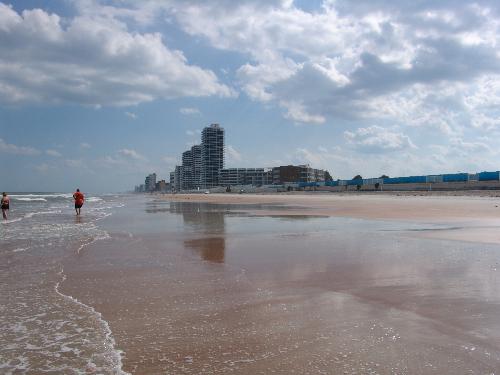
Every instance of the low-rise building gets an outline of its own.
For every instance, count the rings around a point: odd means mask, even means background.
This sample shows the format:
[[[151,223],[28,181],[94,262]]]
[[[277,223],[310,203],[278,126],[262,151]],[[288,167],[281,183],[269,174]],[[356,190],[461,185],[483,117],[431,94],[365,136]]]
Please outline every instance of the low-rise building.
[[[316,169],[312,168],[308,165],[300,165],[296,166],[292,165],[282,166],[272,168],[273,180],[273,184],[280,184],[302,182],[321,182],[325,181],[325,171],[320,169]]]
[[[158,192],[163,192],[163,193],[168,191],[169,184],[164,180],[161,180],[156,183],[156,188],[154,189]]]
[[[260,186],[269,184],[270,183],[269,179],[270,173],[263,168],[227,168],[221,170],[220,175],[220,185],[223,186],[246,185]]]

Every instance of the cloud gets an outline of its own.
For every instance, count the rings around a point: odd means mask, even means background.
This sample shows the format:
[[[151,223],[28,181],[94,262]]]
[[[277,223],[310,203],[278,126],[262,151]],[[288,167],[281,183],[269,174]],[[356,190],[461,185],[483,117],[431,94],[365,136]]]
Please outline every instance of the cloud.
[[[378,114],[376,104],[386,103],[383,109],[398,108],[409,113],[416,107],[418,111],[420,125],[427,126],[434,116],[425,114],[436,87],[461,86],[453,93],[446,93],[460,101],[466,101],[478,95],[474,109],[463,107],[447,108],[445,103],[435,103],[430,113],[437,114],[446,110],[452,117],[440,116],[432,127],[444,133],[451,134],[462,125],[463,118],[471,114],[474,118],[473,126],[485,129],[499,127],[494,120],[500,114],[498,109],[494,109],[482,119],[478,114],[485,112],[480,108],[482,87],[480,82],[488,75],[491,85],[500,85],[500,51],[497,42],[500,34],[499,7],[494,1],[470,2],[447,2],[325,1],[315,11],[307,11],[290,1],[261,2],[257,1],[231,2],[221,1],[195,2],[172,1],[161,8],[190,36],[203,38],[208,44],[217,49],[236,52],[249,59],[237,69],[237,83],[251,99],[284,108],[284,116],[296,122],[322,123],[332,119],[369,119],[373,121],[380,118],[397,123],[399,118],[387,111]],[[415,102],[405,95],[414,90],[420,91],[419,101]],[[500,100],[498,89],[494,94],[492,102]],[[225,17],[219,17],[222,8]],[[400,101],[400,96],[410,99]]]
[[[302,147],[296,149],[294,154],[292,157],[292,162],[296,164],[302,165],[307,164],[314,168],[325,169],[331,172],[331,168],[332,164],[335,164],[335,153],[327,150],[326,148],[320,146],[312,150],[307,148]]]
[[[218,96],[229,97],[235,95],[234,90],[221,83],[212,71],[189,64],[182,51],[167,48],[160,33],[142,33],[129,31],[127,25],[112,14],[81,14],[71,18],[62,19],[59,15],[49,13],[40,9],[25,10],[18,14],[12,7],[0,3],[0,40],[0,103],[36,102],[41,103],[72,103],[91,106],[128,106],[163,98]]]
[[[83,142],[81,143],[80,144],[80,148],[83,149],[90,149],[92,147],[89,143]]]
[[[308,113],[305,107],[302,103],[296,102],[292,102],[282,101],[281,106],[285,107],[287,110],[285,117],[294,121],[299,122],[310,123],[321,124],[325,122],[325,117],[320,115],[316,115]]]
[[[41,163],[43,164],[37,165],[34,167],[37,172],[41,174],[45,174],[49,172],[51,170],[56,168],[46,163]]]
[[[240,152],[235,149],[232,145],[226,145],[225,150],[225,151],[227,158],[227,162],[230,164],[235,162],[239,162],[242,160],[242,156]]]
[[[359,150],[367,152],[380,152],[395,151],[407,149],[415,149],[416,147],[408,136],[402,133],[391,131],[379,126],[371,126],[364,128],[358,128],[355,132],[347,131],[344,132],[344,136],[348,143],[352,144]]]
[[[125,112],[125,115],[135,120],[136,118],[137,120],[137,115],[135,113],[131,112]]]
[[[170,165],[173,165],[179,162],[178,158],[173,156],[164,156],[162,159],[162,161]]]
[[[57,151],[52,149],[48,149],[47,151],[46,149],[46,154],[50,156],[57,157],[62,157],[62,154],[61,153]]]
[[[179,109],[180,113],[184,115],[201,115],[201,112],[196,108],[184,107]]]
[[[87,169],[87,164],[81,159],[66,159],[64,162],[65,165],[70,168],[79,169]]]
[[[140,154],[136,151],[132,149],[122,149],[118,151],[118,154],[125,157],[136,160],[147,160],[144,156]]]
[[[22,146],[18,146],[13,144],[6,143],[1,137],[0,140],[0,153],[5,153],[17,155],[23,155],[28,156],[39,155],[41,152],[31,147]]]
[[[311,12],[292,1],[237,1],[217,0],[209,2],[166,1],[86,1],[75,3],[78,15],[65,19],[38,9],[18,12],[5,5],[0,5],[0,16],[4,20],[0,35],[4,41],[0,49],[0,101],[76,102],[93,106],[135,104],[156,99],[189,96],[236,96],[230,85],[238,86],[250,99],[282,108],[284,117],[296,122],[319,124],[341,119],[400,122],[398,112],[408,114],[408,126],[421,126],[454,136],[460,127],[471,126],[484,131],[498,128],[499,109],[491,105],[500,100],[500,75],[500,53],[497,41],[500,33],[499,8],[495,2],[446,2],[335,1],[325,0]],[[243,60],[234,77],[226,74],[224,78],[235,81],[224,85],[211,70],[189,64],[183,53],[169,48],[159,33],[135,31],[162,28],[161,21],[179,28],[195,40],[216,49],[234,52]],[[455,92],[446,92],[447,96],[466,105],[449,109],[444,102],[431,104],[436,88],[443,93],[447,87],[453,87]],[[183,115],[200,115],[198,108],[180,108]],[[488,80],[489,95],[485,95],[485,76]],[[417,100],[410,96],[415,90],[419,92]]]

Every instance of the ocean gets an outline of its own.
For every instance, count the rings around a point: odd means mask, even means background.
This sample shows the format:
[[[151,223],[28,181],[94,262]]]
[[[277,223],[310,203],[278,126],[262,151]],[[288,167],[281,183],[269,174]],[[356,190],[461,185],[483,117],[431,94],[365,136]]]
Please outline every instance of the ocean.
[[[72,193],[12,193],[8,220],[0,223],[0,341],[2,345],[0,352],[0,373],[70,373],[74,374],[95,373],[121,373],[121,353],[116,350],[114,340],[108,325],[95,310],[72,297],[61,293],[58,286],[65,280],[64,259],[78,255],[89,244],[108,238],[108,233],[99,227],[99,221],[113,214],[115,210],[123,207],[123,197],[119,195],[88,195],[80,217],[75,215]]]

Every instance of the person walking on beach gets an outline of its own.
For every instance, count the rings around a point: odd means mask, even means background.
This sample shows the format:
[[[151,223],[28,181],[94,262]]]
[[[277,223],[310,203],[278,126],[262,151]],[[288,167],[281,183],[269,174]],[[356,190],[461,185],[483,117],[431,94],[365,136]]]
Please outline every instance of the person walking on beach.
[[[4,193],[3,191],[1,201],[0,203],[2,211],[3,219],[6,220],[8,219],[7,214],[10,204],[10,199],[5,191]]]
[[[76,189],[76,191],[73,195],[73,197],[75,201],[75,207],[76,215],[80,215],[81,211],[80,211],[85,199],[83,193],[81,193],[79,189]]]

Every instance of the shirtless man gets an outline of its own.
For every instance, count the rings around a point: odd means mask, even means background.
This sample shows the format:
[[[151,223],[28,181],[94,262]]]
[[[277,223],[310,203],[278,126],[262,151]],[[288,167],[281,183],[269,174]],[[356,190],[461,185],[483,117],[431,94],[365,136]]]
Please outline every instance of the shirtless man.
[[[3,191],[1,201],[0,203],[2,211],[3,219],[5,220],[9,219],[7,217],[7,213],[9,209],[10,201],[10,199],[5,191],[4,193]]]
[[[85,199],[83,193],[81,193],[79,189],[76,189],[76,191],[73,195],[73,197],[75,201],[75,207],[76,215],[80,215],[81,212],[80,211]]]

